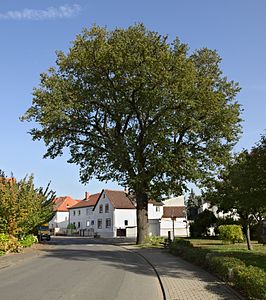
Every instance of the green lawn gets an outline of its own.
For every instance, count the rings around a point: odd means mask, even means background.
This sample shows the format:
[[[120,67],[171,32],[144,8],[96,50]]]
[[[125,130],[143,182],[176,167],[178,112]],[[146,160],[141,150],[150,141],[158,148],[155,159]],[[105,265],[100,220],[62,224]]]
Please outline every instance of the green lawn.
[[[251,265],[256,266],[265,270],[266,272],[266,245],[259,244],[256,242],[252,242],[253,247],[254,251],[248,251],[246,243],[226,244],[219,240],[192,239],[188,239],[193,245],[195,247],[208,248],[215,252],[221,253],[227,256],[232,256],[240,259],[246,263],[246,265]]]

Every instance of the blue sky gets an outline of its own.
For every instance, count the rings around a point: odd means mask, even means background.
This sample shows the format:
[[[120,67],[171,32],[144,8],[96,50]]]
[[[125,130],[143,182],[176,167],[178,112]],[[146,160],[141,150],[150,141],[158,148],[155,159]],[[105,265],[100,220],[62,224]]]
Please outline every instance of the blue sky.
[[[100,183],[93,179],[86,187],[79,182],[79,171],[77,166],[67,164],[65,156],[53,160],[47,159],[42,159],[45,149],[42,142],[33,142],[27,131],[31,128],[31,124],[19,122],[19,118],[31,104],[33,87],[39,84],[39,74],[55,64],[55,50],[67,51],[76,35],[85,27],[89,27],[94,24],[106,26],[110,29],[117,27],[127,27],[135,23],[142,22],[150,29],[157,31],[162,34],[168,34],[170,39],[178,36],[182,42],[187,43],[192,51],[198,48],[206,47],[217,50],[223,60],[221,66],[224,73],[228,78],[239,82],[242,89],[237,98],[243,109],[243,135],[235,148],[236,152],[244,148],[250,149],[260,138],[266,127],[266,104],[265,100],[266,92],[266,1],[262,0],[200,0],[167,0],[163,1],[155,0],[139,0],[129,1],[121,0],[73,1],[18,1],[0,1],[0,118],[1,122],[0,135],[1,139],[0,156],[0,167],[8,176],[12,171],[15,177],[22,178],[27,174],[34,173],[36,186],[44,186],[51,180],[53,189],[60,195],[70,195],[78,199],[83,197],[85,190],[94,193],[104,188],[118,188],[116,183]]]

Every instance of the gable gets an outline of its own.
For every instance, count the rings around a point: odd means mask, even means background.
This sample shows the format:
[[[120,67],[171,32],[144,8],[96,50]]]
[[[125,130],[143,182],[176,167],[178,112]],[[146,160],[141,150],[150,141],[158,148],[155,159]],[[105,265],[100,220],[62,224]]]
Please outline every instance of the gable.
[[[95,205],[94,210],[96,209],[96,206],[98,206],[99,201],[105,199],[102,197],[106,197],[107,200],[108,198],[111,205],[112,205],[114,209],[135,209],[135,207],[132,202],[124,191],[111,190],[103,189]]]

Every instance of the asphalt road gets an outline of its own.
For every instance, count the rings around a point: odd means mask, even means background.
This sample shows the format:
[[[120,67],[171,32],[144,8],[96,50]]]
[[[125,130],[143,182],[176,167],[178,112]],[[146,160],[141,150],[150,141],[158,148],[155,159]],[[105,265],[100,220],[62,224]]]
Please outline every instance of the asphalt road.
[[[141,257],[137,254],[117,246],[104,244],[91,239],[81,238],[71,238],[53,238],[51,246],[46,247],[40,251],[38,255],[28,256],[23,260],[6,268],[0,269],[0,300],[38,300],[75,299],[110,300],[114,299],[123,300],[139,299],[143,300],[148,299],[163,299],[159,283],[155,273],[148,263]]]

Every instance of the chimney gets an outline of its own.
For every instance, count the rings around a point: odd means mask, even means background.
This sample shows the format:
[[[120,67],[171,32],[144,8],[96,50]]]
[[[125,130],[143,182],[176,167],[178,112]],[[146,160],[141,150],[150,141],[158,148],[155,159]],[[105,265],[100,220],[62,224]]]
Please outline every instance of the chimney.
[[[85,192],[85,200],[89,200],[90,194],[89,192]]]

